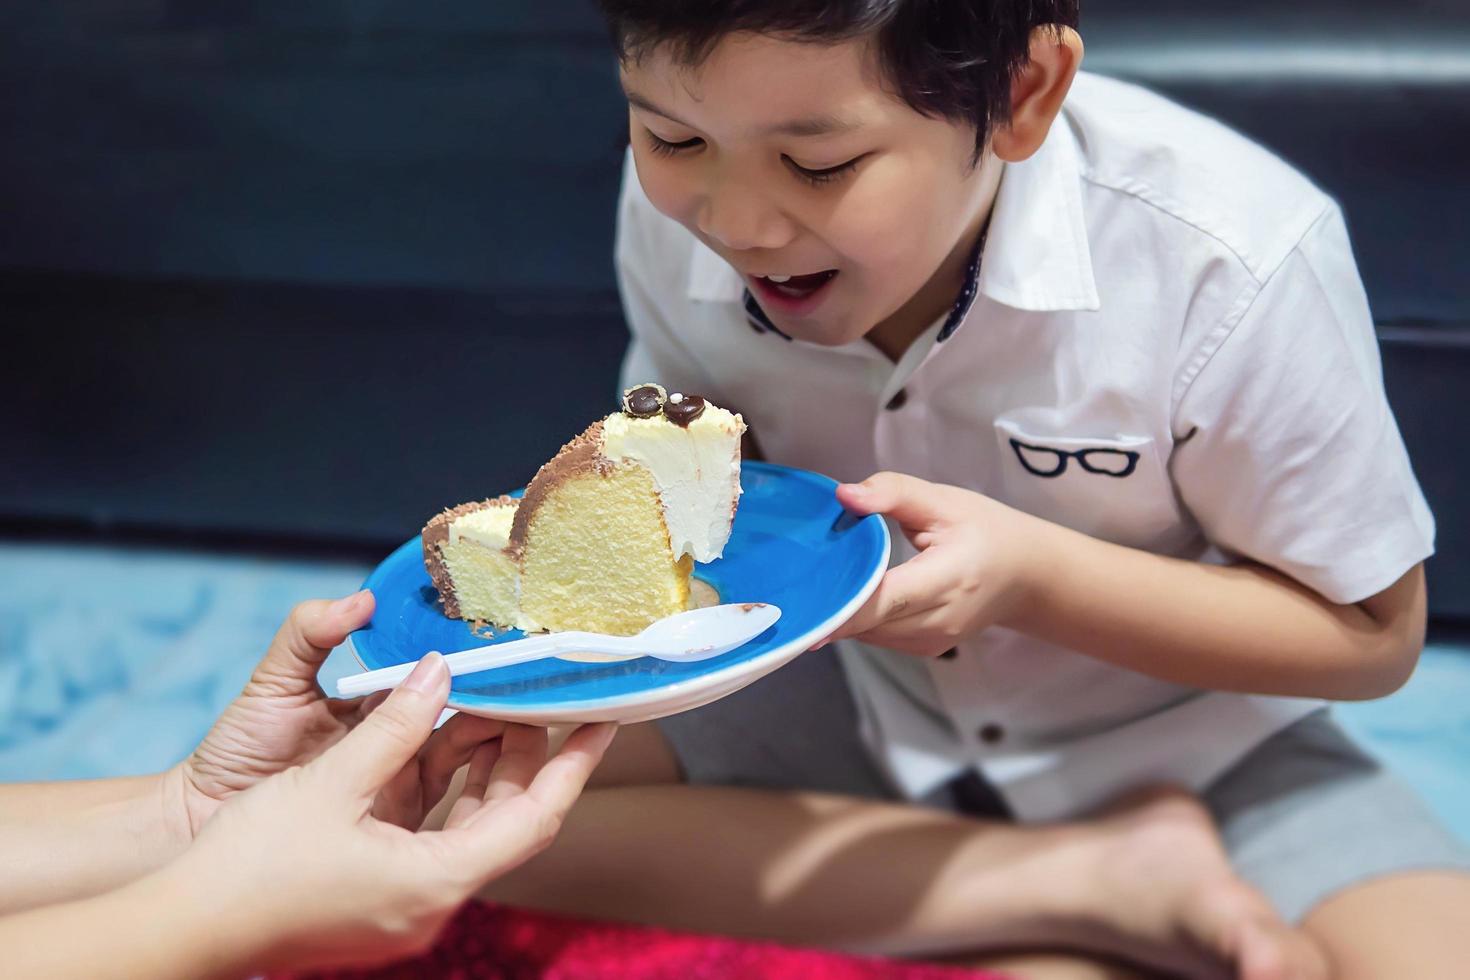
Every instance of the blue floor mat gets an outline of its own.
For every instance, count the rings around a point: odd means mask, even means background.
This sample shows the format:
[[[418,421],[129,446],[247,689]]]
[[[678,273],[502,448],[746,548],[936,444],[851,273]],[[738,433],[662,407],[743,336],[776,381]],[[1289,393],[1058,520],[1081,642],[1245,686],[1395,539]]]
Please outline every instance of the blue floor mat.
[[[168,767],[188,752],[242,685],[291,606],[304,599],[337,597],[355,591],[369,570],[363,565],[88,546],[0,543],[0,782],[145,773]],[[1441,645],[1428,648],[1415,675],[1401,691],[1381,701],[1338,706],[1337,716],[1351,731],[1422,793],[1433,808],[1466,840],[1470,838],[1470,648]],[[358,668],[339,650],[323,670],[325,685]]]
[[[304,598],[345,596],[359,587],[368,569],[360,565],[201,555],[189,552],[0,543],[0,781],[93,777],[154,772],[181,759],[207,730],[223,707],[238,693],[290,608]],[[338,650],[331,666],[338,675],[355,669]]]

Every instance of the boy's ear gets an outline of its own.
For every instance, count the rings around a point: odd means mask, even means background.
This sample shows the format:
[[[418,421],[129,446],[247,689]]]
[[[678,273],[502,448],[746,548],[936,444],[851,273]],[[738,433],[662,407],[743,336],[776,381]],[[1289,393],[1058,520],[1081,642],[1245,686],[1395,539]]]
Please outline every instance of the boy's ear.
[[[1079,34],[1070,27],[1040,26],[1031,32],[1028,63],[1013,80],[1011,91],[1011,117],[1008,123],[996,129],[991,138],[991,148],[1003,161],[1016,162],[1029,158],[1041,145],[1059,111],[1082,61],[1083,45]]]

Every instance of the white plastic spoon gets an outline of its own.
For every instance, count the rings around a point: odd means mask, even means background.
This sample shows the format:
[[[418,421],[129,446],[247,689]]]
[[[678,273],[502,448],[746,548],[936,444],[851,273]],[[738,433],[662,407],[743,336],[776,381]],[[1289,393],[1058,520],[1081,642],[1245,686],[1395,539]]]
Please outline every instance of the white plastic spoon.
[[[626,660],[645,656],[672,662],[693,662],[715,657],[739,647],[771,627],[782,616],[779,607],[764,603],[718,605],[681,612],[657,621],[635,636],[625,637],[574,631],[547,634],[453,653],[444,657],[452,677],[572,653],[598,653],[623,655]],[[416,663],[407,663],[340,678],[337,683],[338,696],[348,698],[394,687],[410,674]]]

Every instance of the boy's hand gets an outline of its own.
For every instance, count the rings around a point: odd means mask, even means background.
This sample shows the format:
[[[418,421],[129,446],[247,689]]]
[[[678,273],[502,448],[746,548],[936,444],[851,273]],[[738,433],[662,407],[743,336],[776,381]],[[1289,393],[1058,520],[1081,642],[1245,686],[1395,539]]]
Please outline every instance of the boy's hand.
[[[879,513],[893,518],[920,554],[888,571],[867,603],[843,626],[824,641],[849,638],[916,655],[936,656],[955,646],[957,642],[1007,618],[1029,592],[1030,568],[1046,523],[975,492],[886,471],[857,484],[843,484],[836,491],[841,504],[859,514]]]

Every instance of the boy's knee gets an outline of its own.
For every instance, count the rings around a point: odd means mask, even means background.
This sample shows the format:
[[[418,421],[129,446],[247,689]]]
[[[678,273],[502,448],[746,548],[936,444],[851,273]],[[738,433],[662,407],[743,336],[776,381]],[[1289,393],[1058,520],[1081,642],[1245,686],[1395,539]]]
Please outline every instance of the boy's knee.
[[[600,787],[669,784],[684,781],[679,765],[671,745],[654,721],[621,727],[598,768],[593,774],[588,784],[589,788]]]

